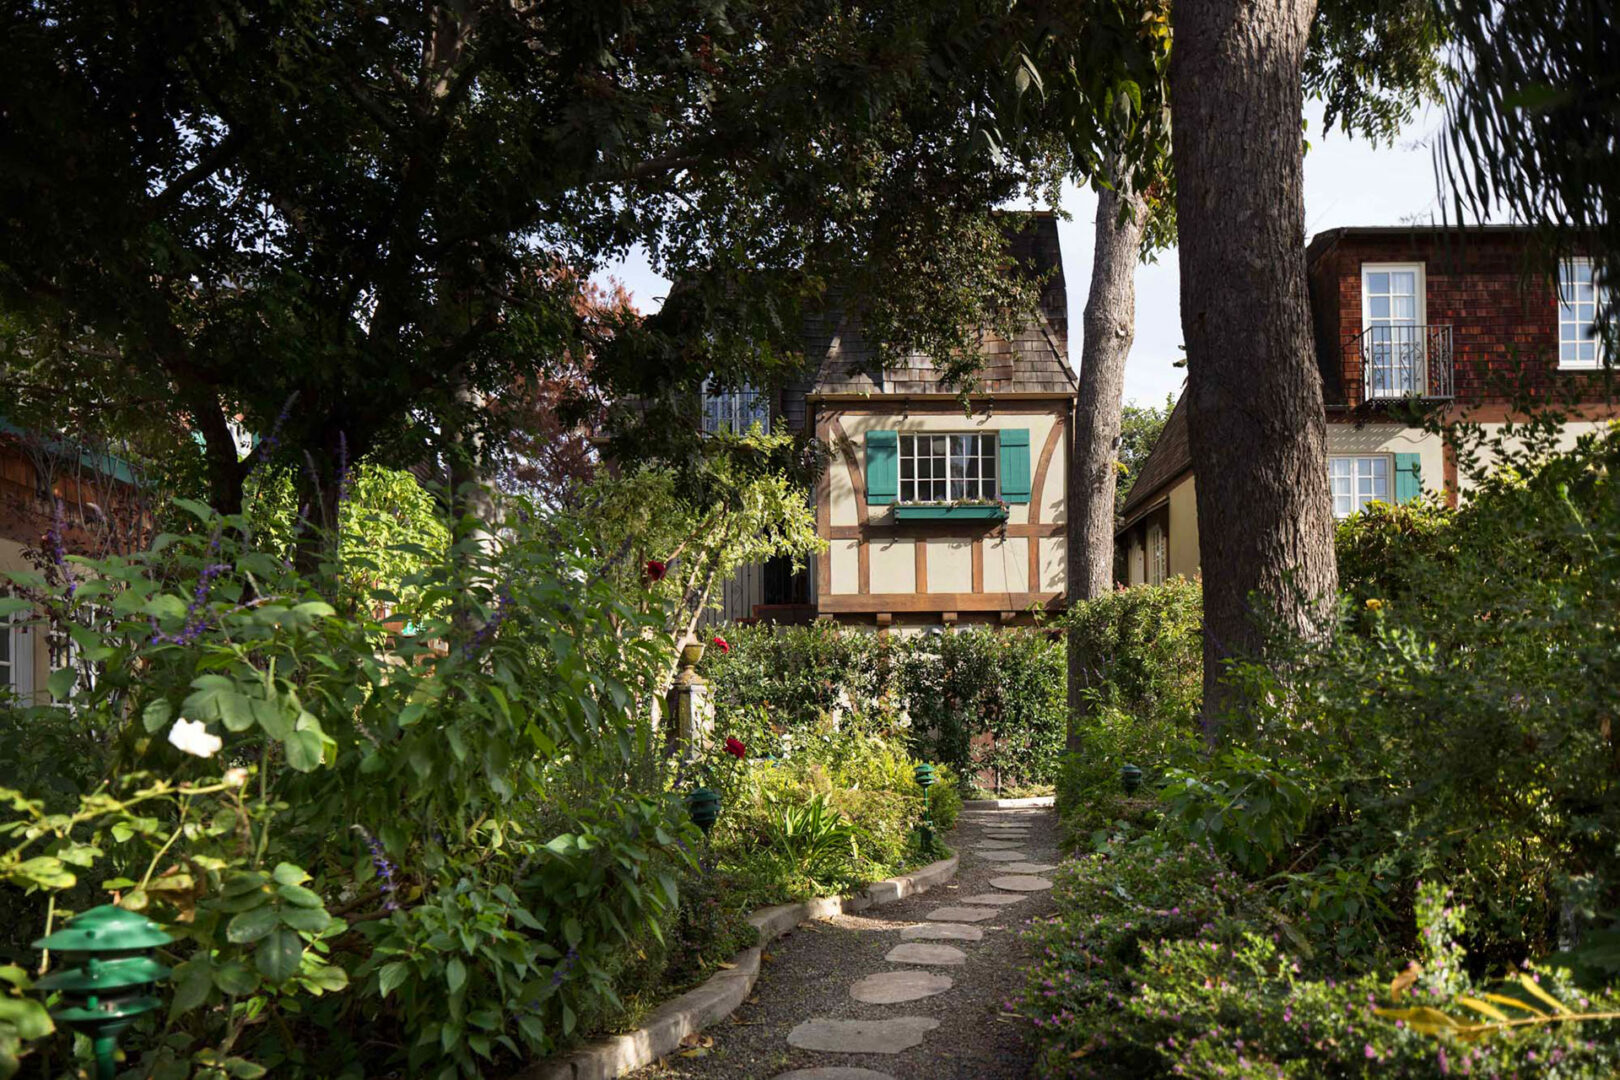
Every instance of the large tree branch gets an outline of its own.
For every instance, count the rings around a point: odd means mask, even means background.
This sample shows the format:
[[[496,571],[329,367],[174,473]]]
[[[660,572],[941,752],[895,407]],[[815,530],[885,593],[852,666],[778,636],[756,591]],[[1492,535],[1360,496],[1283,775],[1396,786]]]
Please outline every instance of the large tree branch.
[[[221,170],[236,158],[249,139],[244,128],[234,126],[222,139],[200,157],[198,161],[148,201],[147,214],[150,219],[157,219],[174,207],[188,192]]]

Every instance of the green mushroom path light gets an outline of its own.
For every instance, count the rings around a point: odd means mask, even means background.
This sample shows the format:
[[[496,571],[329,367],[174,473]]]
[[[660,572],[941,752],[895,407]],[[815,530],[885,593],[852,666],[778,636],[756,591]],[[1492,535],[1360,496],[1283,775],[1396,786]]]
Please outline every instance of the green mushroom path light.
[[[116,1072],[115,1052],[118,1036],[139,1016],[161,1007],[162,1000],[146,991],[169,975],[169,970],[150,956],[152,950],[173,940],[153,920],[112,905],[102,905],[76,916],[56,932],[34,942],[33,948],[54,951],[77,962],[37,981],[39,990],[60,991],[63,998],[51,1012],[53,1019],[88,1036],[92,1041],[99,1080],[112,1080]]]
[[[699,826],[707,838],[718,818],[721,802],[720,794],[707,786],[698,786],[687,795],[685,802],[692,821]]]
[[[935,769],[931,764],[924,763],[916,766],[914,770],[914,779],[924,792],[924,803],[923,820],[919,828],[920,845],[924,853],[934,852],[935,844],[931,818],[931,809],[928,789],[936,782]]]
[[[1131,795],[1140,787],[1143,777],[1142,770],[1133,764],[1125,764],[1120,770],[1120,779],[1123,790],[1126,795]]]

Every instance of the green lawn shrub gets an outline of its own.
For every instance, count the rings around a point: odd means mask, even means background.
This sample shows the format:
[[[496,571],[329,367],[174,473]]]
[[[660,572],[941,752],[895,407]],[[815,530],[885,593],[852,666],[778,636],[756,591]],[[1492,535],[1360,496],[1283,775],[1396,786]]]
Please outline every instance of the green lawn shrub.
[[[1080,652],[1084,710],[1075,720],[1078,750],[1065,757],[1057,790],[1057,807],[1071,843],[1084,845],[1121,820],[1150,821],[1154,813],[1153,788],[1168,769],[1197,758],[1203,744],[1196,719],[1202,681],[1201,590],[1199,583],[1178,578],[1159,586],[1138,586],[1074,605],[1062,618],[1069,648]],[[1144,788],[1138,798],[1127,798],[1119,784],[1119,769],[1131,763],[1144,771]]]
[[[824,760],[866,778],[872,789],[819,796],[850,837],[851,854],[830,871],[777,869],[749,877],[699,861],[705,850],[646,702],[669,673],[675,652],[661,595],[595,574],[599,552],[569,547],[517,514],[494,544],[462,523],[441,550],[410,539],[374,559],[346,544],[314,573],[243,541],[248,525],[187,503],[195,527],[134,556],[81,561],[50,552],[40,572],[10,576],[68,632],[77,662],[50,679],[51,705],[0,701],[0,972],[22,991],[39,957],[28,943],[76,912],[113,899],[171,926],[169,1010],[144,1017],[122,1039],[132,1067],[162,1079],[190,1076],[228,1046],[230,1075],[471,1077],[502,1072],[633,1020],[755,940],[744,900],[776,901],[884,874],[906,861],[916,796],[884,790],[878,779],[910,769],[902,743],[829,751]],[[17,1056],[53,1075],[73,1066],[37,1004],[8,989],[0,1021],[0,1062]],[[0,617],[33,606],[0,597]]]
[[[1060,918],[1038,931],[1049,962],[1034,969],[1024,1001],[1048,1076],[1611,1076],[1620,1071],[1615,986],[1620,973],[1620,770],[1612,691],[1620,672],[1620,513],[1620,435],[1588,435],[1568,454],[1520,454],[1454,511],[1431,503],[1373,508],[1338,527],[1343,595],[1338,635],[1314,646],[1276,641],[1261,660],[1234,667],[1248,711],[1220,718],[1209,738],[1162,739],[1157,710],[1113,707],[1142,697],[1145,643],[1104,675],[1082,732],[1101,753],[1137,758],[1150,777],[1136,800],[1119,795],[1116,763],[1070,758],[1061,788],[1066,812],[1087,825],[1078,868],[1059,875]],[[1147,882],[1135,867],[1179,849],[1203,852],[1265,905],[1217,942],[1178,932],[1154,912],[1188,909],[1202,887],[1162,868]],[[1154,930],[1120,965],[1116,917]],[[1105,640],[1129,616],[1114,609],[1097,630]],[[1186,652],[1183,685],[1195,691],[1196,652]],[[1098,977],[1069,986],[1058,973],[1069,968]],[[1144,906],[1117,917],[1108,907],[1128,900]]]
[[[913,776],[918,761],[909,755],[905,733],[874,717],[851,717],[835,725],[826,717],[798,728],[800,738],[762,743],[777,752],[763,757],[741,734],[759,714],[756,708],[722,709],[717,714],[716,744],[693,772],[722,794],[721,816],[713,831],[709,856],[713,865],[731,877],[738,904],[752,906],[851,891],[875,880],[892,876],[938,856],[919,849],[917,831],[923,812],[923,795]],[[929,799],[933,820],[940,831],[950,829],[961,806],[955,774],[939,765]],[[740,760],[724,748],[727,737],[741,743],[748,757]]]
[[[989,787],[1051,784],[1056,779],[1066,726],[1065,671],[1062,645],[1041,630],[969,628],[946,634],[897,637],[823,624],[806,627],[728,627],[722,631],[728,650],[708,649],[700,670],[712,684],[717,705],[772,750],[806,739],[828,739],[833,731],[822,722],[869,714],[905,731],[911,753],[922,759],[946,763],[963,779],[987,775]]]
[[[1566,969],[1525,967],[1498,978],[1472,976],[1455,935],[1463,928],[1463,913],[1443,890],[1431,887],[1418,905],[1420,951],[1405,975],[1341,973],[1334,956],[1313,954],[1299,925],[1271,906],[1271,896],[1206,845],[1169,846],[1151,835],[1074,859],[1055,875],[1053,896],[1059,911],[1027,932],[1039,956],[1013,1009],[1025,1017],[1038,1052],[1037,1077],[1148,1080],[1155,1077],[1262,1078],[1482,1076],[1600,1078],[1620,1070],[1620,993],[1577,985]],[[1519,1022],[1479,1037],[1437,1039],[1433,1030],[1488,1023],[1495,1019]],[[1559,1022],[1560,1010],[1603,1019]]]

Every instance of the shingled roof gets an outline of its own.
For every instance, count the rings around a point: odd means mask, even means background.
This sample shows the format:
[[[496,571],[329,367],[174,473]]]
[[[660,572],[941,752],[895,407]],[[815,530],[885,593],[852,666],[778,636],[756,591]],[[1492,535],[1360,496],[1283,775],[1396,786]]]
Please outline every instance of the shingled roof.
[[[986,334],[982,347],[983,361],[978,392],[1073,395],[1077,388],[1067,349],[1067,296],[1055,217],[1050,211],[1026,215],[1024,228],[1009,237],[1009,252],[1018,262],[1045,277],[1038,314],[1026,323],[1010,342],[994,332]],[[816,394],[954,394],[927,355],[909,354],[874,380],[867,370],[873,359],[874,345],[863,337],[856,319],[834,308],[807,321],[805,342],[807,366],[816,372],[810,389]]]
[[[1159,437],[1139,473],[1121,510],[1119,533],[1129,528],[1142,511],[1152,507],[1172,484],[1193,466],[1187,432],[1187,396],[1184,392],[1173,409]]]

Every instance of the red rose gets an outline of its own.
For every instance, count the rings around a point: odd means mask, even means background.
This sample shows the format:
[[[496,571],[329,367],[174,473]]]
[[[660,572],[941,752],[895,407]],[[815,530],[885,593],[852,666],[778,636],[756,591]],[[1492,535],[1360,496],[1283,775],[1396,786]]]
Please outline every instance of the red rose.
[[[730,650],[729,643],[722,637],[717,635],[712,638],[712,644],[718,647],[722,654],[728,654]]]
[[[667,572],[667,567],[664,562],[657,560],[648,560],[645,565],[645,575],[650,584],[662,581]]]
[[[746,749],[744,745],[734,737],[727,737],[724,744],[725,751],[740,759],[746,758]]]

